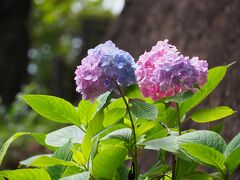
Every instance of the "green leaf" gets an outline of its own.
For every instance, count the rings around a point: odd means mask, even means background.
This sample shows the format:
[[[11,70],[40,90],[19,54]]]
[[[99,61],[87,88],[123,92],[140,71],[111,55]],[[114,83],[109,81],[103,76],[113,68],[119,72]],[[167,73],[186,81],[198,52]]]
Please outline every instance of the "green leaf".
[[[228,66],[221,66],[210,69],[208,72],[208,80],[203,87],[199,90],[190,98],[180,105],[180,115],[181,117],[197,105],[204,99],[215,89],[225,76]]]
[[[224,163],[225,161],[225,159],[223,155],[218,151],[211,147],[204,145],[200,144],[188,143],[186,144],[181,144],[180,147],[181,151],[190,158],[195,161],[201,164],[207,165],[211,167],[213,167],[219,170],[224,171],[225,167]]]
[[[95,158],[93,160],[93,174],[95,178],[101,178],[112,179],[117,169],[121,166],[124,161],[127,154],[127,150],[125,148],[117,146],[111,146],[111,148],[105,149],[97,154]]]
[[[79,169],[79,167],[71,166],[67,166],[62,176],[63,177],[70,176],[76,174],[81,173],[85,170],[84,169],[80,167]]]
[[[240,133],[238,133],[231,141],[227,146],[224,153],[225,157],[226,157],[230,154],[236,149],[239,147],[240,147]]]
[[[221,122],[217,124],[212,126],[212,128],[211,126],[209,130],[212,131],[217,132],[215,133],[221,134],[222,131],[224,127],[224,122]]]
[[[107,92],[101,95],[97,98],[98,104],[97,112],[103,108],[107,102],[108,99],[111,93],[112,92],[107,91]]]
[[[187,143],[194,143],[206,145],[214,148],[220,152],[224,151],[226,147],[226,144],[222,137],[218,134],[214,132],[205,130],[198,130],[200,131],[196,131],[184,134],[180,136],[170,136],[148,141],[141,144],[145,145],[145,149],[149,149],[156,150],[162,149],[166,151],[174,153],[178,153],[179,149],[179,145]]]
[[[46,156],[41,156],[34,160],[33,161],[30,165],[30,166],[43,167],[58,165],[67,166],[71,166],[80,167],[77,164],[71,161],[67,161],[60,159],[52,157]]]
[[[72,150],[73,154],[73,160],[79,164],[80,165],[85,165],[86,161],[86,160],[83,155],[83,153],[77,150],[74,149]]]
[[[210,108],[209,108],[197,110],[191,115],[192,120],[199,123],[211,122],[212,121],[218,120],[233,114],[236,111],[234,111],[230,108],[226,106],[218,106],[220,107]]]
[[[117,98],[119,99],[115,99],[112,101],[111,102],[107,107],[107,110],[110,110],[118,108],[123,109],[127,108],[126,107],[124,100],[121,98]],[[126,97],[125,98],[128,102],[128,97]]]
[[[193,96],[195,94],[191,91],[186,91],[188,92],[183,92],[178,94],[175,96],[164,98],[161,100],[157,102],[163,102],[167,103],[174,102],[178,103],[180,105],[187,100]]]
[[[193,172],[191,173],[190,173],[186,176],[185,177],[186,180],[213,180],[213,178],[208,174],[204,172]]]
[[[73,143],[77,143],[81,144],[83,140],[85,133],[78,127],[74,125],[66,127],[65,127],[61,129],[54,131],[48,134],[47,135],[45,141],[46,144],[51,146],[60,147],[69,142],[70,140]]]
[[[131,86],[130,86],[126,88],[125,89],[124,93],[128,98],[133,99],[139,98],[137,99],[142,99],[142,96],[138,85],[133,85]]]
[[[198,164],[196,162],[189,160],[189,159],[188,157],[187,161],[183,159],[179,158],[177,160],[176,167],[177,165],[176,169],[177,171],[176,175],[176,179],[183,179],[183,176],[184,178],[187,174],[191,173],[197,168]]]
[[[68,123],[73,124],[80,125],[80,122],[77,110],[72,104],[65,100],[57,97],[44,95],[24,95],[22,97],[28,105],[32,107],[32,109],[44,117],[50,120],[55,121],[61,123]]]
[[[32,136],[37,142],[38,143],[52,151],[55,151],[57,148],[46,144],[45,141],[47,135],[43,133],[31,133]]]
[[[51,154],[43,154],[39,155],[33,156],[29,158],[19,162],[21,165],[30,166],[36,159],[40,157],[45,156],[51,157],[53,155]]]
[[[92,138],[103,129],[103,123],[104,115],[102,110],[100,111],[99,111],[91,121],[90,121],[83,140],[81,147],[82,152],[86,160],[89,160],[90,155],[92,147],[95,141],[93,140],[92,142]]]
[[[188,133],[182,135],[177,138],[177,143],[180,144],[191,143],[195,143],[205,145],[214,148],[220,152],[224,152],[225,148],[226,148],[226,144],[223,138],[218,134],[212,131],[204,130],[197,130],[199,131],[195,131]]]
[[[119,119],[123,118],[126,112],[126,110],[124,109],[118,108],[114,108],[116,109],[106,110],[104,112],[104,121],[103,123],[104,127],[110,126],[111,125],[118,121]]]
[[[98,106],[98,102],[97,101],[93,102],[90,102],[89,100],[81,100],[78,106],[78,113],[80,117],[81,123],[85,124],[86,126],[90,120],[93,119],[94,116],[96,112]]]
[[[130,107],[130,111],[132,112],[135,117],[145,119],[157,119],[158,111],[157,107],[154,106],[154,105],[138,100],[131,100],[130,102],[132,106]]]
[[[49,175],[45,170],[41,169],[19,169],[15,170],[10,170],[0,171],[0,177],[2,176],[8,178],[8,180],[17,180],[15,179],[22,180],[35,180],[33,179],[40,180],[51,180],[50,176]]]
[[[240,155],[240,146],[237,148],[228,155],[226,160],[225,163],[231,173],[232,173],[239,167],[240,163],[240,157],[239,159]]]
[[[153,167],[145,173],[143,175],[142,174],[140,178],[143,179],[147,177],[151,177],[158,176],[168,171],[169,170],[170,170],[169,166],[167,165],[160,165],[162,166]]]
[[[164,138],[148,141],[143,143],[143,145],[145,145],[144,149],[150,149],[160,151],[158,150],[162,149],[169,152],[176,153],[177,153],[179,148],[177,142],[176,143],[177,136],[169,136],[167,137],[162,137]]]
[[[124,128],[120,129],[113,131],[102,138],[102,140],[109,139],[119,139],[126,142],[130,142],[131,138],[132,130],[131,128]]]
[[[23,135],[28,135],[31,133],[29,132],[20,132],[16,133],[7,140],[2,146],[0,150],[0,166],[6,153],[10,145],[14,140]]]
[[[70,161],[72,158],[72,153],[71,148],[72,150],[72,146],[71,142],[68,142],[68,143],[61,147],[56,150],[52,156],[52,157],[60,159],[67,161]],[[51,166],[47,168],[47,171],[50,175],[52,180],[57,180],[62,177],[62,175],[64,172],[66,167],[64,166],[58,165],[54,165],[56,166]]]
[[[138,127],[137,126],[136,132],[136,136],[138,137],[142,135],[143,135],[148,132],[153,128],[157,126],[157,122],[155,121],[150,121],[152,120],[148,121],[147,121],[143,123]]]
[[[85,172],[76,174],[69,176],[67,176],[63,178],[59,179],[60,180],[88,180],[90,176],[90,175],[89,171],[87,171]]]

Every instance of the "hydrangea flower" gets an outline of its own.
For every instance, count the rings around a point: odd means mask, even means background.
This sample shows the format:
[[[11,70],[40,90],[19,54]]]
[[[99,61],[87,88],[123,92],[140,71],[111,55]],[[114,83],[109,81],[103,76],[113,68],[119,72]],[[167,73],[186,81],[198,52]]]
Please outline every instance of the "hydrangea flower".
[[[78,66],[75,72],[76,76],[75,78],[77,86],[76,91],[81,93],[83,99],[88,99],[92,100],[107,91],[116,89],[116,85],[112,82],[115,81],[120,87],[125,87],[136,83],[136,79],[135,74],[136,65],[133,58],[129,53],[119,49],[115,45],[112,41],[108,41],[103,44],[98,45],[93,49],[88,50],[88,55],[82,61],[82,65]]]
[[[196,85],[202,86],[207,80],[207,74],[208,66],[207,62],[203,60],[199,60],[198,57],[194,57],[191,59],[182,55],[176,48],[175,46],[168,44],[168,39],[163,41],[159,41],[155,46],[153,46],[150,52],[146,52],[138,58],[137,67],[135,74],[141,91],[144,97],[150,97],[155,101],[165,97],[173,96],[183,91],[189,90],[194,91]]]

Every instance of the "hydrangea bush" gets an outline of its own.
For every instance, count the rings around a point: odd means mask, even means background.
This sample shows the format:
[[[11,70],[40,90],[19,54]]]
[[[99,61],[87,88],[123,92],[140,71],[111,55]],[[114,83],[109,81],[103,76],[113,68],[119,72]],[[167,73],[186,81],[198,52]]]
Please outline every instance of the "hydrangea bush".
[[[209,123],[226,117],[236,113],[231,108],[224,106],[205,108],[193,111],[191,110],[207,97],[218,85],[224,77],[230,65],[216,67],[208,70],[208,64],[205,60],[201,60],[197,57],[190,58],[180,53],[175,46],[169,44],[168,40],[160,41],[149,51],[140,56],[136,63],[130,54],[116,47],[113,42],[108,41],[88,51],[88,55],[83,60],[75,72],[76,90],[83,96],[77,107],[58,97],[34,94],[22,96],[23,100],[35,111],[47,119],[60,123],[66,123],[66,127],[47,134],[32,132],[17,132],[3,144],[0,150],[0,165],[10,145],[17,138],[24,135],[30,135],[40,144],[49,149],[53,153],[36,155],[20,162],[20,169],[0,171],[0,180],[5,179],[13,180],[18,179],[24,180],[33,179],[46,180],[51,179],[56,180],[105,179],[122,180],[127,179],[131,180],[170,179],[176,180],[187,179],[199,179],[203,180],[216,179],[231,179],[240,163],[240,134],[238,134],[227,144],[220,134],[222,127],[218,124],[206,130],[200,130],[192,129],[182,130],[182,126],[188,119],[200,123]],[[139,167],[145,165],[139,163],[140,151],[153,150],[159,154],[146,172],[139,171]]]

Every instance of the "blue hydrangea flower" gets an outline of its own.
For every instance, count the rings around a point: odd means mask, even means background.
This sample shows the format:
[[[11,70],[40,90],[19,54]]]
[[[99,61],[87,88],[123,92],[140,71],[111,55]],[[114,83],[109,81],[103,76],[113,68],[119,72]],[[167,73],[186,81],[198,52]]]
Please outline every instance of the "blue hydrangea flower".
[[[77,86],[77,91],[81,93],[84,99],[93,99],[103,93],[107,91],[116,89],[116,86],[113,81],[123,88],[136,83],[136,79],[135,74],[136,65],[133,58],[129,53],[122,50],[116,47],[112,41],[108,41],[103,44],[98,45],[93,49],[89,49],[87,57],[82,60],[82,65],[78,66],[76,72],[75,71],[76,76],[75,78]]]

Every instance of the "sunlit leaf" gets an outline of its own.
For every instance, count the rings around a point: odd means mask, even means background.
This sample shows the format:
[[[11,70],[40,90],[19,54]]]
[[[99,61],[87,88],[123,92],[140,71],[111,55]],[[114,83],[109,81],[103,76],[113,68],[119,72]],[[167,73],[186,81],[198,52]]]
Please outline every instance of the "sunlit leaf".
[[[68,123],[73,124],[80,125],[80,120],[78,115],[77,110],[72,104],[65,100],[54,96],[42,95],[24,95],[22,97],[28,105],[32,107],[32,109],[44,117],[50,120],[55,121],[61,123]]]

